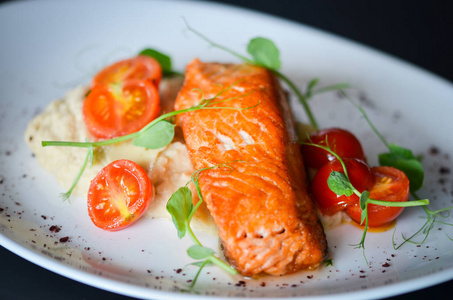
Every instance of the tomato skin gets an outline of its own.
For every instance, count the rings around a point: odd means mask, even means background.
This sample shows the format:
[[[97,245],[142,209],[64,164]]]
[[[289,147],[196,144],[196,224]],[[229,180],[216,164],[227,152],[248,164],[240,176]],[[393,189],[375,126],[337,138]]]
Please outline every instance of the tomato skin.
[[[152,200],[154,193],[152,184],[145,171],[136,163],[130,160],[122,159],[111,163],[101,170],[91,182],[89,189],[87,200],[88,212],[91,219],[96,226],[102,229],[113,231],[121,230],[129,226],[139,219],[144,213]]]
[[[392,167],[381,166],[371,168],[371,172],[374,174],[375,182],[370,192],[370,197],[371,199],[395,202],[404,202],[409,200],[409,181],[404,172]],[[368,226],[373,227],[377,227],[382,226],[396,219],[404,209],[401,207],[392,207],[368,204]],[[347,207],[346,212],[352,219],[358,223],[361,221],[361,209],[358,201],[355,203]]]
[[[85,124],[88,130],[95,138],[102,139],[107,139],[125,135],[138,131],[158,116],[160,109],[160,102],[157,88],[148,81],[134,80],[129,80],[121,84],[99,85],[93,88],[86,98],[83,104],[83,113]]]
[[[336,171],[344,173],[341,163],[337,160],[334,160],[327,163],[322,167],[318,171],[313,179],[311,186],[311,191],[313,198],[315,201],[322,214],[327,215],[332,215],[344,209],[349,205],[358,202],[359,198],[354,194],[350,196],[339,196],[332,192],[326,182],[332,171]],[[344,158],[343,160],[347,169],[349,178],[354,187],[361,192],[368,190],[374,185],[374,178],[368,166],[361,160],[353,158]]]
[[[319,131],[309,136],[308,142],[325,146],[327,141],[331,149],[341,158],[355,158],[366,161],[362,147],[358,139],[353,134],[346,130],[338,128],[331,128]],[[307,167],[317,169],[321,168],[325,164],[335,159],[333,155],[322,149],[308,145],[301,145],[301,151]]]
[[[117,83],[133,79],[149,81],[156,86],[158,86],[162,77],[162,70],[160,64],[154,59],[152,57],[139,55],[139,56],[133,58],[120,61],[108,66],[99,72],[92,80],[92,86],[103,85],[108,85],[113,83]]]

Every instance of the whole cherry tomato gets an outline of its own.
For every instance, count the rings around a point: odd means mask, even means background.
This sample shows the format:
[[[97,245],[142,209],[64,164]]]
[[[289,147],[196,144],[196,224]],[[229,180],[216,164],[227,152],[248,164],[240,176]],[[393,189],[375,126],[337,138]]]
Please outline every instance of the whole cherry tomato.
[[[350,196],[339,196],[330,190],[327,181],[332,171],[337,171],[343,173],[345,173],[339,160],[334,160],[327,163],[319,169],[312,181],[311,190],[312,195],[319,209],[321,210],[322,214],[328,215],[332,215],[342,210],[353,203],[358,202],[359,198],[354,194]],[[368,167],[363,161],[353,158],[344,158],[343,160],[347,169],[349,178],[354,187],[361,192],[371,189],[374,183],[373,175]]]
[[[370,191],[370,199],[395,202],[401,202],[408,201],[409,195],[409,181],[405,173],[393,167],[382,166],[370,168],[375,180],[375,182]],[[368,225],[371,227],[376,227],[384,225],[392,221],[398,217],[404,209],[401,207],[393,207],[368,204],[367,212],[368,214]],[[361,220],[361,209],[358,201],[355,203],[347,207],[346,212],[352,219],[359,223]]]
[[[142,55],[133,58],[120,61],[108,66],[99,72],[92,80],[92,86],[101,85],[106,85],[123,82],[131,79],[146,80],[152,82],[156,86],[158,86],[162,77],[162,70],[160,65],[154,58],[147,56],[140,56]]]
[[[144,170],[136,163],[132,161],[123,159],[112,162],[99,172],[91,182],[87,198],[88,212],[91,219],[96,226],[103,229],[113,231],[122,229],[130,225],[136,221],[143,215],[152,200],[154,194],[152,183]]]
[[[364,153],[361,145],[357,138],[351,132],[338,128],[331,128],[329,129],[321,130],[309,136],[308,142],[325,146],[329,145],[329,146],[336,154],[342,158],[356,158],[365,161]],[[302,154],[307,167],[318,169],[328,162],[334,160],[335,158],[332,154],[322,149],[308,145],[302,145],[301,148]]]
[[[132,79],[124,82],[106,85],[98,85],[93,88],[86,98],[83,104],[83,113],[85,124],[89,132],[95,137],[99,139],[107,139],[125,135],[138,131],[158,116],[160,109],[160,101],[157,88],[150,82],[136,79]]]

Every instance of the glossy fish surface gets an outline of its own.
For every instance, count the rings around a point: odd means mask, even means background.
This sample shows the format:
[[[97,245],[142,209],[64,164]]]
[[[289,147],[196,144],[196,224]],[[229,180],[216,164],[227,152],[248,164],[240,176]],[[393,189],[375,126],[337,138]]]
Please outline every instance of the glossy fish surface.
[[[219,234],[227,259],[243,275],[251,276],[263,273],[281,275],[304,269],[316,268],[323,260],[327,251],[327,244],[324,232],[307,189],[305,170],[294,130],[294,123],[287,101],[278,81],[271,71],[257,66],[213,63],[203,63],[196,59],[187,66],[185,82],[176,100],[175,109],[179,110],[197,105],[201,99],[216,97],[209,106],[222,107],[218,109],[200,110],[178,115],[178,124],[182,127],[192,164],[198,169],[221,165],[222,167],[205,170],[200,173],[199,182],[204,200],[219,229]]]

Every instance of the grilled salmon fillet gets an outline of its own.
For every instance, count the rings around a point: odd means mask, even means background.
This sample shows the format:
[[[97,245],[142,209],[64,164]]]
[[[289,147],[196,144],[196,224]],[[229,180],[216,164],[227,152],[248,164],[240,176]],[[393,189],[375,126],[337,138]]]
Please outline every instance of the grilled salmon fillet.
[[[188,65],[184,84],[177,97],[175,109],[184,109],[198,104],[200,100],[213,97],[222,90],[227,90],[213,101],[227,100],[212,106],[224,107],[247,108],[242,110],[221,109],[196,111],[178,115],[178,124],[182,127],[191,160],[196,170],[226,163],[232,168],[216,168],[200,172],[199,182],[203,197],[219,229],[219,234],[227,260],[243,275],[252,276],[263,272],[274,275],[280,275],[317,267],[324,259],[327,249],[325,234],[317,216],[306,186],[306,176],[294,129],[293,119],[283,92],[277,80],[270,71],[257,66],[213,63],[203,63],[196,59]]]

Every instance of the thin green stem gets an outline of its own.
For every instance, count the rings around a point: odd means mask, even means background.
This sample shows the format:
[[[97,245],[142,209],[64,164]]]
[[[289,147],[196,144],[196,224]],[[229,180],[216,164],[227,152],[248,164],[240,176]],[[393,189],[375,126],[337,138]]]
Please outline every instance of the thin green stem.
[[[42,147],[51,146],[80,147],[84,148],[93,147],[99,147],[114,144],[128,140],[136,138],[142,134],[157,123],[166,119],[171,118],[179,114],[200,110],[213,110],[220,109],[224,110],[228,109],[235,110],[245,110],[252,109],[260,104],[260,102],[250,107],[241,108],[231,107],[227,107],[209,106],[217,103],[229,101],[243,97],[249,94],[249,93],[242,95],[225,99],[221,101],[213,102],[214,98],[215,99],[225,92],[229,90],[232,86],[222,90],[217,94],[213,97],[208,99],[202,99],[198,105],[185,109],[170,112],[162,115],[153,120],[140,130],[136,132],[126,135],[106,140],[94,142],[85,142],[51,141],[42,141]]]
[[[307,102],[307,99],[300,91],[291,80],[278,71],[271,68],[267,68],[289,85],[291,89],[295,92],[305,111],[309,119],[310,124],[317,130],[319,130],[319,127],[309,106]],[[228,48],[213,41],[194,29],[189,25],[185,19],[183,19],[187,28],[192,32],[205,41],[213,47],[217,48],[229,53],[238,58],[249,64],[258,65],[262,67],[267,67],[257,63],[254,61]]]
[[[312,91],[311,96],[327,92],[339,90],[342,91],[342,90],[347,88],[351,88],[351,85],[346,83],[339,83],[341,84],[337,84],[320,88]]]
[[[184,17],[183,19],[185,23],[185,24],[188,29],[199,37],[204,40],[213,47],[218,48],[229,53],[246,62],[250,64],[255,64],[253,61],[242,55],[234,51],[229,49],[226,47],[216,43],[200,33],[191,27],[185,19]]]
[[[188,221],[190,222],[198,208],[199,208],[204,201],[201,198],[196,204],[192,210],[188,217]]]
[[[337,153],[333,151],[328,147],[312,143],[301,143],[303,144],[313,146],[324,150],[329,152],[332,155],[339,161],[342,166],[344,174],[348,180],[349,182],[350,180],[348,174],[348,172],[345,164],[343,160]],[[361,193],[357,190],[354,188],[353,192],[359,197],[361,196]]]
[[[394,232],[392,237],[393,241],[393,246],[395,250],[401,248],[404,244],[409,243],[419,245],[424,243],[427,239],[435,223],[440,223],[446,225],[453,226],[451,223],[441,222],[437,221],[437,217],[445,217],[440,214],[443,212],[449,212],[453,207],[449,207],[433,211],[428,208],[427,205],[423,205],[422,207],[426,215],[427,220],[417,231],[410,236],[411,237],[406,238],[403,236],[404,241],[399,245],[397,247],[394,241],[394,237],[396,230]],[[423,239],[419,242],[412,241],[418,234],[423,233],[424,235]],[[414,192],[410,192],[416,201],[409,201],[412,202],[420,201],[420,197]]]
[[[67,192],[62,194],[63,200],[68,200],[74,189],[80,180],[81,177],[84,171],[85,170],[89,160],[92,155],[92,150],[93,149],[89,148],[86,155],[84,162],[75,179],[73,183]]]
[[[272,70],[272,72],[284,81],[294,92],[297,96],[305,111],[312,127],[313,127],[317,130],[319,130],[319,127],[317,122],[309,106],[306,98],[295,85],[291,80],[277,70]]]
[[[199,269],[196,274],[194,278],[190,287],[190,289],[193,289],[202,270],[206,265],[206,264],[210,262],[208,261],[210,260],[206,259],[199,268]]]
[[[207,258],[213,263],[220,267],[224,270],[233,275],[237,275],[238,273],[238,271],[234,269],[228,264],[224,262],[215,256],[213,255],[212,255]]]
[[[395,207],[407,207],[424,206],[430,204],[429,199],[425,199],[412,201],[402,202],[393,202],[389,201],[375,200],[370,198],[369,200],[368,198],[368,203],[382,206]]]
[[[197,105],[187,109],[169,112],[158,117],[149,123],[143,128],[139,131],[126,135],[106,140],[95,142],[78,142],[56,141],[42,141],[42,147],[51,146],[56,146],[79,147],[85,147],[83,148],[92,147],[99,147],[117,143],[132,139],[138,136],[145,131],[157,123],[161,121],[181,113],[193,111],[202,109],[206,109],[206,107],[201,107]]]
[[[201,172],[207,170],[225,166],[231,168],[231,167],[226,164],[217,165],[210,167],[204,168],[197,170],[191,175],[191,179],[186,185],[192,182],[195,186],[199,199],[199,200],[196,204],[192,209],[186,221],[186,226],[188,234],[192,241],[196,244],[203,247],[201,243],[195,235],[192,230],[190,223],[193,216],[199,207],[204,201],[199,184],[198,179]],[[195,277],[191,285],[191,289],[194,287],[202,269],[205,267],[208,262],[211,262],[233,275],[236,275],[238,272],[229,265],[213,255],[210,255],[202,264]]]
[[[382,142],[386,147],[390,149],[390,145],[389,144],[379,131],[377,129],[371,121],[368,116],[364,109],[359,105],[358,105],[352,101],[346,93],[341,89],[340,90],[341,92],[344,97],[349,100],[349,102],[359,110],[362,114],[368,124]]]
[[[189,236],[194,243],[200,246],[202,246],[201,242],[199,241],[193,232],[189,221],[187,221],[187,231],[189,235]]]

